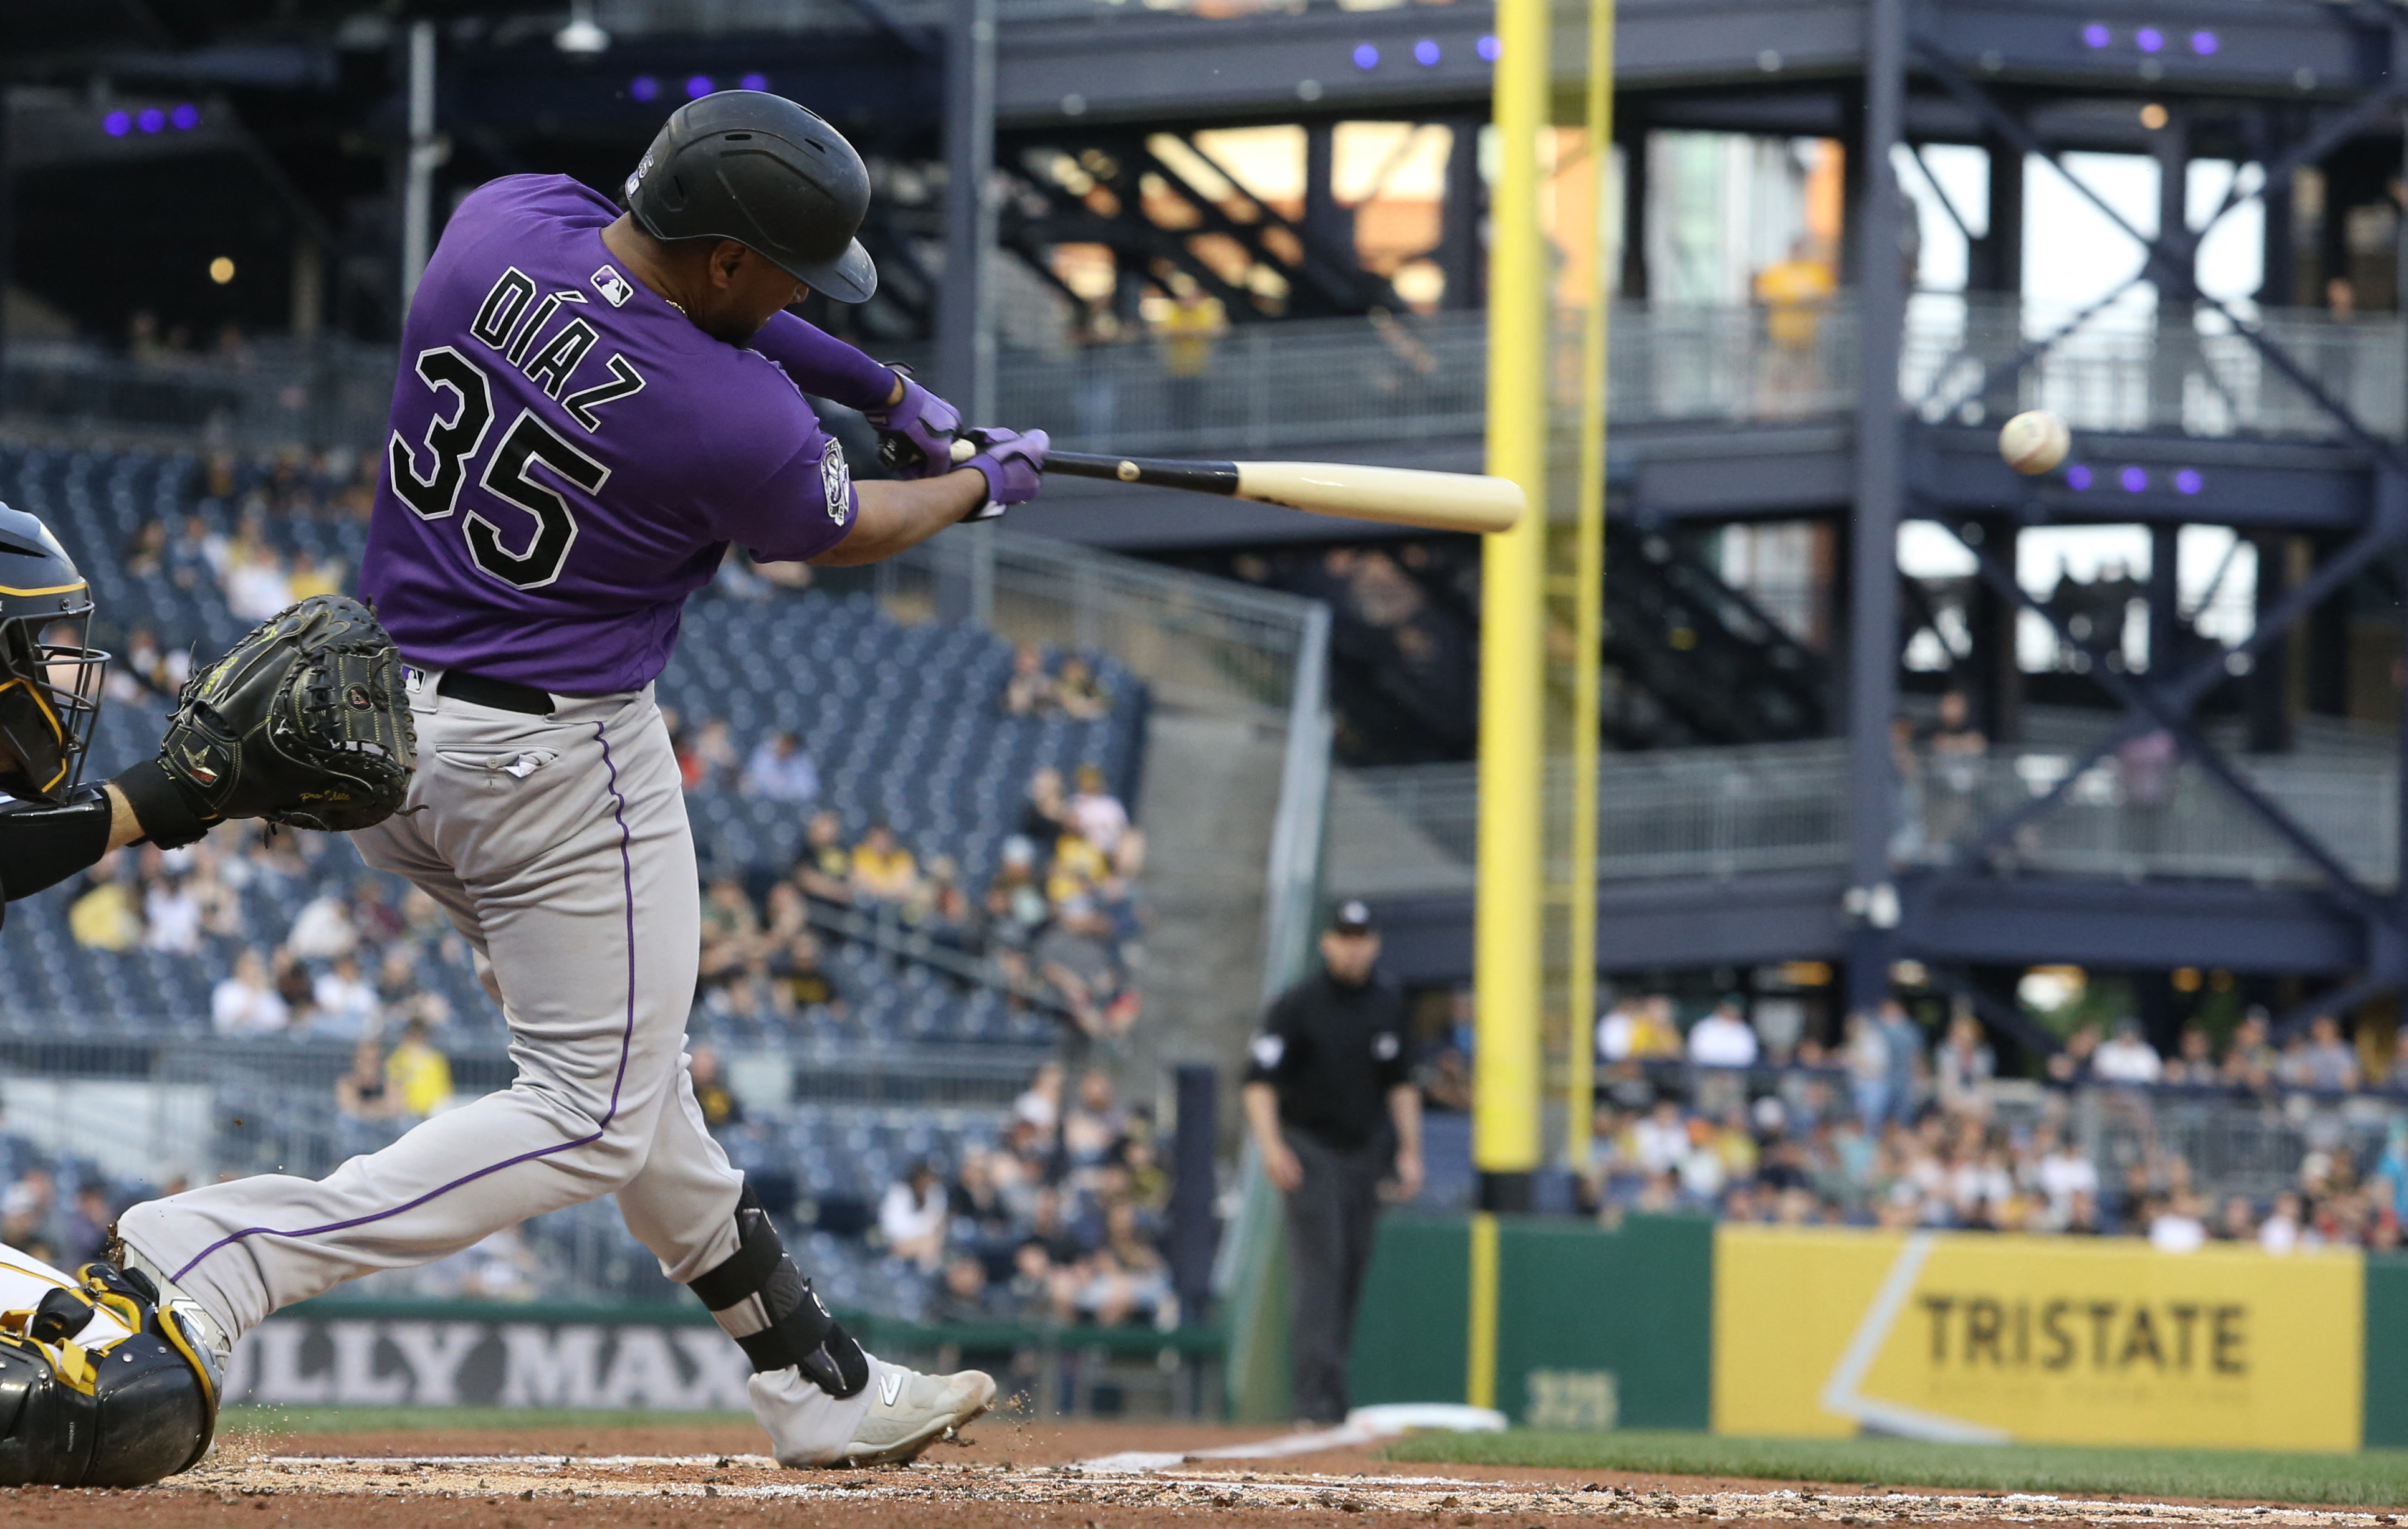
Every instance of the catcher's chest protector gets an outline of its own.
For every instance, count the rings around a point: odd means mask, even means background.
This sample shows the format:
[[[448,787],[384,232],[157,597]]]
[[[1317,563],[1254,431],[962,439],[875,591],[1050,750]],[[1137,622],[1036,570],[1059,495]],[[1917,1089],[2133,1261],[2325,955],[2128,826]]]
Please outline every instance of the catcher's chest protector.
[[[197,1464],[211,1441],[216,1408],[213,1379],[181,1333],[113,1266],[87,1265],[80,1287],[55,1286],[36,1308],[0,1313],[0,1484],[129,1488],[149,1484]]]

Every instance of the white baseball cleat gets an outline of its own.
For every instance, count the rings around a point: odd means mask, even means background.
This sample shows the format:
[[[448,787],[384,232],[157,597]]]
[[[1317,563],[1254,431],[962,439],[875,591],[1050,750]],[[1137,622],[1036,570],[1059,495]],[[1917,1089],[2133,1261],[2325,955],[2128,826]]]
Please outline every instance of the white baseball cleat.
[[[871,1379],[853,1398],[834,1398],[793,1368],[752,1375],[747,1385],[754,1415],[770,1438],[776,1459],[784,1466],[798,1468],[909,1463],[938,1440],[948,1437],[989,1408],[997,1388],[990,1376],[975,1370],[932,1377],[868,1356]]]

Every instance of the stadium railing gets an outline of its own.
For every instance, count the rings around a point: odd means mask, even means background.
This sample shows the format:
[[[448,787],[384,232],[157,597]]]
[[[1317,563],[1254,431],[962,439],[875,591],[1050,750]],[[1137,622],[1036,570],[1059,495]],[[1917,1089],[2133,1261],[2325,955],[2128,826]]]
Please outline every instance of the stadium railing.
[[[1154,341],[1056,350],[1007,349],[998,360],[997,416],[1047,428],[1065,448],[1228,454],[1478,436],[1484,421],[1485,323],[1482,314],[1441,313],[1238,325],[1212,343],[1209,367],[1197,379],[1172,379]],[[2071,317],[2054,307],[1927,293],[1910,303],[1900,376],[1901,397],[1929,421],[1971,422],[2020,407],[2051,407],[2077,429],[2330,440],[2338,427],[2212,307],[2160,322],[2151,310],[2118,307],[2095,316],[2006,385],[1985,387],[1980,372]],[[145,362],[72,343],[19,344],[7,351],[0,408],[13,428],[181,436],[233,446],[379,446],[394,368],[390,350],[324,340],[312,350],[263,341],[241,366],[186,355]],[[1611,410],[1617,426],[1837,419],[1854,408],[1857,322],[1852,300],[1842,293],[1803,332],[1776,342],[1761,307],[1618,304],[1612,317]],[[2408,435],[2408,330],[2394,314],[2339,320],[2320,310],[2269,310],[2256,321],[2378,435]],[[1568,325],[1557,338],[1569,357],[1578,336]]]
[[[1841,867],[1846,862],[1846,745],[1839,739],[1604,756],[1598,875],[1612,880]],[[2196,766],[2186,762],[2161,773],[2107,761],[2086,771],[2060,804],[1992,852],[1995,862],[2036,873],[2117,879],[2153,876],[2314,884],[2315,869]],[[1342,893],[1364,895],[1468,890],[1470,884],[1477,783],[1473,765],[1448,764],[1341,771],[1332,803],[1332,884]],[[2397,768],[2375,757],[2243,757],[2237,766],[2372,886],[2397,884]],[[2051,789],[2074,763],[2070,752],[2044,749],[1998,750],[1984,757],[1924,758],[1906,788],[1891,857],[1900,866],[1946,865],[1978,826]]]

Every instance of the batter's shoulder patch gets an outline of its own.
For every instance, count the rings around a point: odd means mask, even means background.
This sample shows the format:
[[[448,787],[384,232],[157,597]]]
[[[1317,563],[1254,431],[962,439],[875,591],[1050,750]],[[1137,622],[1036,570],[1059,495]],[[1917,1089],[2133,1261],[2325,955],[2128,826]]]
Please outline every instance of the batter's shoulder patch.
[[[607,264],[595,271],[590,279],[592,284],[614,308],[624,307],[632,296],[632,286],[615,267]]]
[[[832,438],[826,442],[820,467],[824,491],[831,522],[839,526],[846,524],[851,515],[851,490],[849,467],[838,442]]]

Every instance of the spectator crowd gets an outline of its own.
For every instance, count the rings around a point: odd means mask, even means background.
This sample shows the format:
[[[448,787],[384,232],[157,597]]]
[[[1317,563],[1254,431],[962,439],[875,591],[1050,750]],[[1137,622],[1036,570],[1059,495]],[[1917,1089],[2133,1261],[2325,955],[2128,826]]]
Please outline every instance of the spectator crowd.
[[[2183,1251],[2209,1241],[2253,1242],[2275,1251],[2329,1246],[2396,1249],[2408,1210],[2408,1113],[2395,1108],[2382,1142],[2345,1129],[2337,1104],[2371,1084],[2336,1021],[2322,1017],[2277,1046],[2265,1010],[2250,1008],[2220,1050],[2205,1027],[2188,1024],[2169,1055],[2153,1049],[2135,1022],[2080,1026],[2028,1082],[2003,1082],[1980,1022],[1960,1007],[1936,1043],[1900,1001],[1852,1017],[1836,1047],[1800,1035],[1796,1013],[1779,1001],[1760,1002],[1754,1023],[1738,998],[1725,998],[1683,1029],[1670,997],[1632,994],[1616,1003],[1597,1026],[1599,1098],[1579,1193],[1593,1210],[1701,1211],[1750,1222],[2146,1236],[2158,1247]],[[2269,1129],[2300,1145],[2297,1171],[2278,1189],[2216,1193],[2180,1149],[2176,1111],[2206,1112],[2213,1130]],[[1425,1091],[1440,1105],[1455,1093],[1454,1069],[1431,1067]],[[2387,1072],[2387,1093],[2408,1092],[2408,1035]]]
[[[427,894],[361,867],[345,841],[331,836],[271,831],[259,823],[222,824],[200,842],[171,851],[145,846],[113,851],[75,883],[66,921],[73,938],[89,950],[203,958],[223,973],[208,991],[208,1025],[219,1037],[360,1040],[416,1022],[432,1033],[452,1023],[452,1005],[428,979],[436,965],[469,969],[473,959],[465,941]]]
[[[709,1014],[742,1031],[817,1005],[841,1014],[845,996],[824,964],[820,929],[852,927],[830,915],[855,914],[987,967],[987,976],[1020,1001],[1046,1007],[1086,1038],[1125,1036],[1141,1011],[1134,973],[1142,960],[1143,912],[1136,884],[1144,865],[1145,839],[1098,764],[1081,764],[1069,781],[1051,764],[1033,772],[1016,824],[1000,846],[998,868],[983,888],[965,884],[955,857],[939,852],[922,859],[884,821],[870,820],[857,836],[848,835],[843,815],[819,802],[819,773],[804,743],[791,732],[774,733],[742,756],[724,719],[691,727],[672,718],[672,732],[689,793],[729,782],[743,793],[794,806],[809,815],[799,854],[784,875],[762,884],[730,873],[714,879],[705,893],[700,1000]],[[1021,648],[1000,703],[1007,713],[1102,715],[1111,704],[1088,665],[1074,653],[1049,671],[1040,650]]]
[[[875,1198],[856,1207],[843,1196],[802,1207],[821,1227],[865,1234],[892,1279],[930,1284],[925,1317],[940,1323],[1176,1324],[1180,1315],[1163,1250],[1171,1190],[1149,1112],[1117,1098],[1110,1074],[1098,1067],[1080,1073],[1073,1086],[1062,1064],[1040,1066],[993,1137],[965,1135],[949,1163],[932,1155],[914,1160]],[[692,1063],[697,1095],[710,1128],[742,1156],[750,1125],[712,1048],[695,1047]]]

